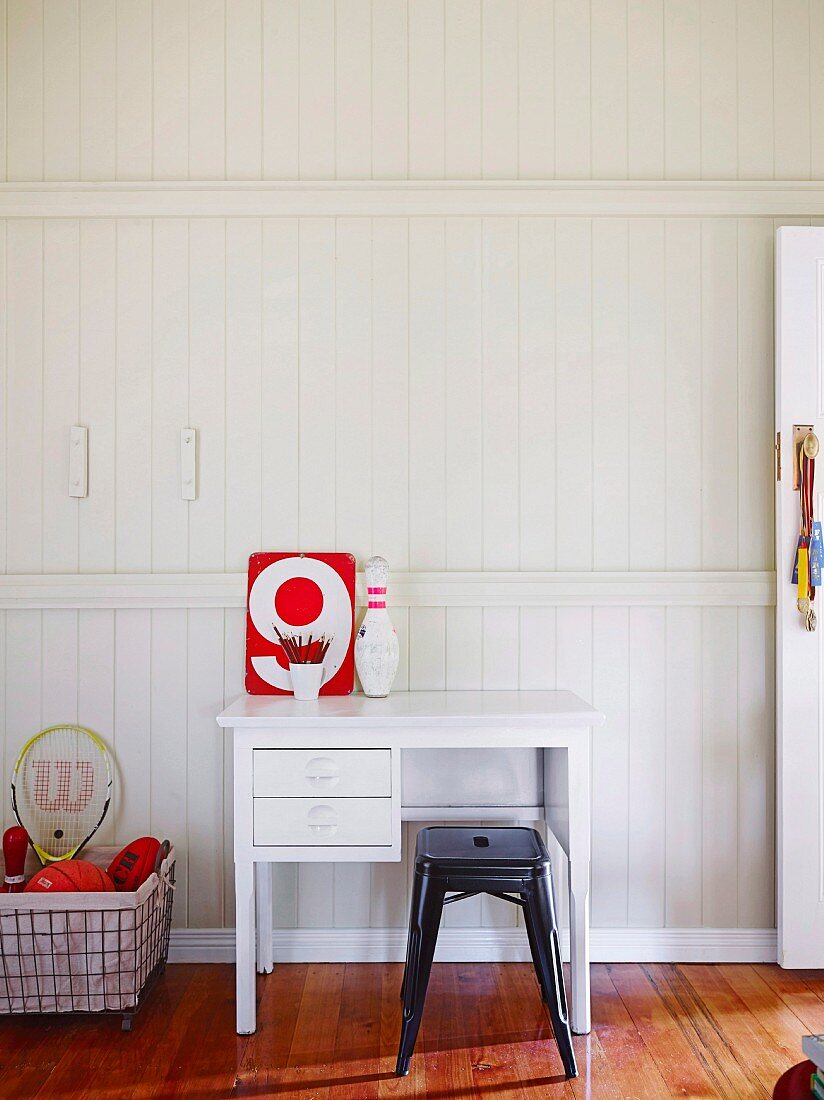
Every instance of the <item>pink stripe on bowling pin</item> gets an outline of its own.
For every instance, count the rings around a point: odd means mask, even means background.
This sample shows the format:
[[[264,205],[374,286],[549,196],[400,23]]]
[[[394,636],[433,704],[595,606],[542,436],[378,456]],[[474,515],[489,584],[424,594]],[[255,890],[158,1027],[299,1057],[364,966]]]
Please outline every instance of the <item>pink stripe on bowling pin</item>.
[[[374,608],[381,609],[386,607],[385,599],[381,600],[374,600],[370,597],[377,596],[385,596],[387,591],[386,587],[368,587],[367,592],[369,597],[368,608]]]

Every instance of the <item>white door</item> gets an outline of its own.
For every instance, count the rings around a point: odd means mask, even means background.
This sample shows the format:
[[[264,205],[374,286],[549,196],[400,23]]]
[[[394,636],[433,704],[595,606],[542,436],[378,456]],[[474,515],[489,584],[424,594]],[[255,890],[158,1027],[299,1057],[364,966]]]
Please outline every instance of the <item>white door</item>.
[[[788,968],[824,967],[824,720],[822,716],[821,670],[824,653],[824,587],[816,593],[817,629],[813,634],[805,630],[791,578],[800,521],[800,493],[794,489],[794,426],[810,425],[824,442],[824,228],[785,227],[778,230],[776,266],[776,430],[780,432],[781,468],[776,501],[777,635],[777,886],[778,960]],[[815,518],[824,520],[824,446],[816,462]]]

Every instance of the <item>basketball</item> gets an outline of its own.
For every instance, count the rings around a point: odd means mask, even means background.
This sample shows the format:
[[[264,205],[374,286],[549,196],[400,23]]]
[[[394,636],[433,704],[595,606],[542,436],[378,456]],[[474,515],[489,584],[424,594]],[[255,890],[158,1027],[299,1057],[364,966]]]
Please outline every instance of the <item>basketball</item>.
[[[35,873],[25,887],[25,892],[112,892],[116,889],[113,881],[103,869],[85,860],[64,860],[52,864]]]
[[[125,846],[108,867],[107,872],[117,891],[136,891],[155,870],[161,845],[159,841],[152,837],[140,837]]]

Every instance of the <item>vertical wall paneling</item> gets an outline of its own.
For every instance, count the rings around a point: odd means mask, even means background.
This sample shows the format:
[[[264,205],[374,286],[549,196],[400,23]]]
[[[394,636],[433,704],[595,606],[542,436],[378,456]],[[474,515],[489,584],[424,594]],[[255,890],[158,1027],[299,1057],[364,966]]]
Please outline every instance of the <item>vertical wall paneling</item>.
[[[9,223],[7,227],[7,272],[6,405],[6,570],[12,573],[41,572],[43,565],[43,457],[42,448],[43,413],[43,224],[38,219]]]
[[[226,278],[225,449],[225,567],[229,570],[246,570],[249,554],[261,548],[261,431],[265,411],[261,405],[261,306],[262,246],[261,223],[258,219],[227,220],[225,250]]]
[[[218,927],[222,919],[223,862],[228,853],[223,853],[223,735],[213,719],[221,706],[224,652],[224,614],[222,609],[192,609],[187,614],[187,653],[186,780],[187,798],[186,809],[188,870],[193,887],[189,901],[188,924],[193,927]]]
[[[262,173],[261,62],[261,0],[232,0],[226,3],[225,46],[226,67],[225,74],[226,117],[225,122],[226,172],[230,179],[259,179]]]
[[[152,377],[152,224],[147,220],[122,220],[117,223],[116,270],[115,467],[115,568],[121,572],[141,572],[150,570],[152,561],[152,485],[146,471],[151,469]]]
[[[738,483],[739,569],[771,568],[774,560],[774,535],[772,493],[764,490],[771,485],[774,474],[774,453],[769,446],[774,422],[774,387],[772,363],[773,341],[773,236],[769,222],[762,219],[740,219],[738,227],[738,393],[745,398],[739,401],[739,440],[748,442],[739,456]],[[750,447],[755,440],[764,441],[764,446]]]
[[[408,120],[409,178],[442,178],[444,174],[444,0],[418,0],[407,8],[408,32]]]
[[[299,363],[299,480],[300,494],[299,539],[302,547],[334,549],[335,531],[335,485],[334,481],[335,433],[335,225],[331,219],[305,219],[300,226],[299,323],[300,356]]]
[[[80,257],[80,230],[77,221],[60,219],[45,222],[43,228],[43,489],[49,505],[43,509],[43,568],[45,572],[75,572],[78,568],[78,536],[79,500],[68,496],[69,424],[78,420],[80,330],[79,273]]]
[[[300,174],[303,179],[321,179],[334,178],[336,173],[335,106],[335,5],[333,0],[300,0],[300,52],[299,63],[300,85],[299,101],[300,119]]]
[[[702,471],[699,463],[684,464],[680,459],[685,447],[692,454],[700,453],[702,433],[702,372],[699,368],[702,352],[701,295],[702,235],[700,221],[685,219],[669,219],[665,228],[666,274],[665,280],[666,386],[666,407],[664,411],[666,431],[666,452],[665,456],[666,564],[668,569],[698,569],[702,563]]]
[[[371,133],[363,121],[371,116],[372,91],[371,86],[371,0],[335,0],[335,58],[334,62],[335,82],[335,141],[336,155],[335,174],[341,178],[370,178],[372,174],[371,165]]]
[[[177,863],[177,878],[174,920],[176,925],[185,927],[188,923],[188,782],[188,730],[189,708],[187,697],[188,673],[188,611],[180,609],[152,610],[151,635],[150,694],[151,708],[150,761],[150,831],[152,835],[171,838],[182,847]]]
[[[80,8],[80,178],[84,180],[111,180],[116,178],[117,89],[116,70],[117,46],[115,5],[108,0],[79,0]]]
[[[115,563],[115,406],[117,340],[115,324],[117,315],[115,282],[117,269],[116,252],[117,247],[116,224],[112,219],[84,220],[80,229],[80,388],[79,412],[82,423],[88,426],[89,495],[79,508],[78,566],[81,572],[114,573]]]
[[[410,222],[409,261],[409,458],[411,475],[409,487],[409,563],[412,570],[440,570],[446,568],[446,372],[445,349],[445,228],[443,219],[417,219]]]
[[[521,178],[818,178],[823,155],[824,111],[820,110],[824,27],[819,5],[801,0],[645,0],[403,0],[192,0],[52,0],[46,5],[4,0],[0,34],[7,33],[6,140],[0,143],[9,180],[204,179]]]
[[[664,6],[664,92],[665,100],[664,135],[665,177],[674,179],[701,178],[701,83],[700,0],[667,0]]]
[[[555,348],[556,406],[555,435],[556,457],[555,507],[556,521],[556,569],[586,570],[592,567],[592,455],[581,445],[582,433],[590,431],[593,405],[591,352],[592,344],[591,311],[591,223],[583,219],[565,219],[556,224],[555,277],[556,296],[555,301],[556,335]]]
[[[591,441],[593,470],[593,567],[630,568],[630,451],[634,444],[633,433],[627,430],[630,419],[629,271],[630,267],[629,243],[630,225],[625,219],[597,219],[592,226],[592,425]]]
[[[447,178],[479,178],[482,174],[482,142],[481,123],[483,110],[481,89],[482,65],[481,32],[482,22],[482,0],[454,0],[444,6],[444,167]]]
[[[189,249],[188,326],[189,338],[188,423],[179,425],[193,427],[197,432],[197,497],[187,505],[189,528],[188,566],[191,571],[222,571],[225,563],[225,518],[226,502],[223,477],[226,454],[226,244],[227,228],[224,219],[193,219],[189,225]]]
[[[701,253],[702,411],[702,567],[708,569],[736,568],[738,563],[738,533],[737,510],[738,472],[736,459],[730,457],[737,454],[738,425],[728,411],[737,408],[739,397],[737,373],[737,302],[736,283],[738,259],[737,223],[733,220],[703,224]]]
[[[628,4],[623,0],[594,0],[591,6],[591,62],[593,75],[591,97],[592,153],[592,174],[594,178],[621,179],[627,177],[628,149],[629,144],[627,84],[630,72],[627,61]]]
[[[517,226],[510,220],[486,219],[483,231],[483,438],[483,565],[485,569],[509,569],[517,567],[519,555],[518,546],[518,298],[517,286],[518,256]]]
[[[446,422],[451,428],[445,433],[446,551],[446,569],[480,569],[483,561],[482,526],[483,494],[482,455],[483,451],[482,312],[483,229],[481,219],[448,219],[445,240],[445,354],[448,367],[445,371]]]
[[[446,679],[445,686],[447,690],[477,690],[483,686],[484,637],[483,628],[484,609],[476,607],[451,607],[446,609]]]
[[[77,722],[80,691],[78,659],[79,639],[79,612],[74,609],[49,609],[42,612],[42,684],[41,717],[44,727],[65,723]],[[102,733],[110,745],[111,729],[104,727]],[[84,710],[87,702],[84,691]],[[107,687],[104,680],[103,689]]]
[[[665,145],[664,44],[663,40],[665,0],[627,0],[627,54],[630,59],[627,76],[627,157],[629,178],[640,179],[660,178],[664,175],[665,161]]]
[[[554,10],[552,0],[518,0],[518,85],[519,89],[518,110],[518,173],[521,178],[550,178],[554,175],[555,145],[555,106],[554,101],[555,81],[549,77],[554,55]]]
[[[737,914],[739,927],[771,927],[774,921],[774,831],[772,824],[774,809],[774,746],[772,732],[774,705],[772,674],[774,664],[773,617],[767,608],[739,608],[738,613],[738,785],[738,864],[755,872],[738,876]]]
[[[408,415],[409,380],[408,371],[408,272],[409,232],[407,220],[388,218],[374,222],[372,284],[373,288],[371,409],[373,454],[376,458],[372,465],[372,546],[381,547],[393,570],[400,571],[409,567],[408,459],[409,428]]]
[[[776,179],[805,179],[810,177],[810,132],[811,100],[810,75],[813,68],[820,69],[820,62],[812,60],[810,53],[810,11],[817,6],[805,0],[780,0],[773,8],[773,48],[774,70],[773,84],[775,152],[774,171]],[[815,44],[821,45],[820,37]]]
[[[334,543],[337,549],[352,552],[362,562],[372,553],[371,534],[371,510],[372,426],[369,402],[371,375],[371,283],[372,277],[371,220],[354,218],[337,220],[335,254],[335,343],[336,353],[335,374],[336,420],[334,468],[335,532]]]
[[[5,740],[3,756],[4,764],[4,821],[10,824],[13,820],[10,805],[9,785],[15,762],[25,742],[42,728],[43,707],[42,612],[8,610],[5,615]]]
[[[152,345],[153,369],[152,392],[152,569],[158,571],[185,571],[188,556],[188,515],[186,503],[181,499],[179,479],[179,432],[188,422],[188,223],[181,219],[157,220],[153,226],[152,316]],[[228,480],[230,469],[228,462],[226,474]]]
[[[631,608],[629,614],[629,709],[631,724],[629,735],[628,802],[628,866],[629,888],[628,924],[659,927],[664,924],[665,874],[665,791],[666,743],[661,734],[666,719],[665,672],[665,610],[661,608]]]
[[[591,172],[591,128],[590,105],[591,71],[590,36],[590,6],[574,0],[554,0],[554,37],[555,169],[557,178],[577,179],[590,177]]]
[[[482,0],[482,173],[485,178],[514,178],[518,172],[518,127],[513,124],[517,116],[518,102],[518,0]]]
[[[774,93],[772,31],[773,3],[769,0],[738,0],[736,25],[738,94],[737,99],[737,167],[739,177],[745,179],[771,178],[774,171]],[[811,17],[817,5],[810,4]]]
[[[735,0],[701,0],[701,178],[736,178],[738,173],[737,158],[738,139],[737,130],[737,93],[735,68],[729,64],[730,53],[736,51],[736,25]]]
[[[703,781],[702,646],[703,626],[701,608],[670,608],[666,612],[666,777],[665,798],[666,812],[665,835],[666,878],[665,887],[665,921],[668,926],[689,927],[702,925],[703,805]]]
[[[407,5],[405,0],[383,0],[378,4],[372,4],[372,48],[371,71],[372,97],[371,129],[372,149],[372,172],[375,179],[405,178],[408,170],[408,104],[409,100],[408,79],[408,32]]]
[[[116,770],[112,811],[117,839],[126,843],[131,838],[145,834],[150,817],[152,768],[150,764],[152,744],[152,612],[146,608],[116,611],[114,643],[114,724],[112,740]],[[175,843],[183,842],[174,836]]]
[[[113,749],[114,709],[115,611],[108,609],[82,609],[77,614],[77,697],[76,706],[78,723],[97,732],[109,747]],[[108,815],[95,836],[99,843],[110,844],[115,840],[115,818]],[[128,776],[120,776],[121,782],[128,783]]]
[[[298,179],[300,174],[299,55],[300,21],[300,0],[262,0],[262,48],[263,52],[262,75],[263,117],[263,176],[267,179]]]
[[[79,0],[55,0],[42,6],[43,99],[43,179],[79,179],[80,120],[79,107]],[[34,9],[29,5],[29,19]]]
[[[625,608],[596,608],[593,614],[593,702],[608,715],[607,725],[593,732],[593,808],[592,831],[593,852],[592,873],[593,924],[620,927],[627,923],[629,899],[629,868],[628,861],[630,761],[630,729],[635,724],[630,712],[630,611]]]
[[[6,160],[8,179],[21,181],[42,179],[44,169],[43,148],[44,126],[43,65],[43,20],[42,5],[34,7],[26,0],[6,0],[6,22],[8,38],[6,68]]]
[[[153,172],[156,179],[187,179],[189,174],[189,76],[188,3],[183,0],[154,0],[153,19]]]
[[[153,160],[154,97],[153,78],[153,0],[118,0],[116,34],[116,171],[118,180],[152,179],[154,169]],[[168,135],[164,132],[157,135],[157,143],[163,154]],[[194,110],[198,98],[193,94],[192,105]],[[161,155],[161,165],[167,158]]]
[[[298,521],[298,466],[299,336],[298,283],[299,229],[296,222],[279,219],[266,219],[263,224],[262,257],[263,302],[262,306],[261,459],[262,467],[261,546],[270,550],[299,546]],[[360,401],[367,404],[366,393],[360,395]]]
[[[702,809],[703,833],[702,858],[703,896],[702,923],[716,927],[735,926],[738,922],[738,884],[726,872],[727,867],[738,864],[738,798],[739,774],[738,751],[738,671],[737,664],[738,614],[736,608],[704,608],[703,613],[702,664],[702,744],[703,778]],[[748,735],[758,737],[757,729]]]
[[[665,358],[665,239],[663,222],[636,218],[629,225],[629,517],[629,568],[634,569],[657,569],[665,566],[665,526],[661,521],[666,509],[665,480],[666,423],[660,414],[666,403],[666,370],[661,368]]]
[[[524,570],[553,568],[555,553],[555,498],[546,488],[555,481],[555,453],[552,436],[546,427],[555,420],[555,225],[550,219],[522,219],[519,224],[518,243],[518,411],[519,541],[519,567]]]
[[[190,178],[197,180],[221,179],[226,172],[226,0],[201,0],[196,4],[189,4],[188,50],[189,107],[188,112],[188,169]],[[282,67],[272,57],[272,68],[278,73]],[[285,130],[285,110],[284,117],[273,116]],[[267,40],[264,32],[262,48],[265,59]]]

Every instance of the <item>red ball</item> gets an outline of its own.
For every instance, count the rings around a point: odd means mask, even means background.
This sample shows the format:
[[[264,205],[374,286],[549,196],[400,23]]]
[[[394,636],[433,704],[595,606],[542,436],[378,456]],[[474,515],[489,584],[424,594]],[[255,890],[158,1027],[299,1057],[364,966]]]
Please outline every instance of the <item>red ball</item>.
[[[116,891],[136,891],[149,877],[155,870],[157,859],[161,846],[160,842],[152,837],[141,837],[131,842],[122,849],[108,867],[107,872],[114,883]]]
[[[85,860],[64,860],[52,864],[34,874],[25,887],[25,892],[112,892],[116,889],[113,881],[103,869]]]

